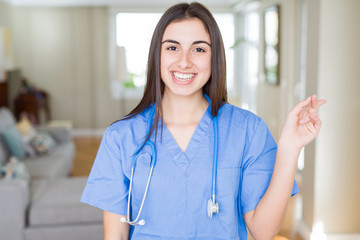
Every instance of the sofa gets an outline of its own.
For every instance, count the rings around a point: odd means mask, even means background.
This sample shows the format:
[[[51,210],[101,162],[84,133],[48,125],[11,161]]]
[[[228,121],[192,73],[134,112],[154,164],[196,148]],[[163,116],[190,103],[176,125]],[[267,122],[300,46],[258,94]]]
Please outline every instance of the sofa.
[[[73,240],[95,240],[103,238],[102,217],[101,210],[89,206],[80,202],[80,198],[87,179],[86,177],[69,177],[72,169],[75,146],[69,129],[58,127],[39,127],[38,130],[45,131],[51,135],[56,141],[56,147],[49,153],[30,157],[26,156],[21,161],[28,171],[30,178],[24,179],[19,178],[11,179],[0,178],[0,239],[9,240],[62,240],[66,239]],[[0,134],[16,124],[14,116],[9,109],[2,107],[0,110]],[[9,150],[9,144],[0,137],[0,166],[5,166],[11,155],[11,147]]]

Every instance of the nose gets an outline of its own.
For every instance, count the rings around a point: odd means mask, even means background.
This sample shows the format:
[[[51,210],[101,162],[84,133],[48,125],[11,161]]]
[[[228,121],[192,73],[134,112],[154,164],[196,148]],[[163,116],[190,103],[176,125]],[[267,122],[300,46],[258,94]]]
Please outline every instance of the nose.
[[[180,68],[184,69],[188,68],[192,66],[191,56],[190,54],[192,53],[186,52],[182,52],[179,57],[177,64]]]

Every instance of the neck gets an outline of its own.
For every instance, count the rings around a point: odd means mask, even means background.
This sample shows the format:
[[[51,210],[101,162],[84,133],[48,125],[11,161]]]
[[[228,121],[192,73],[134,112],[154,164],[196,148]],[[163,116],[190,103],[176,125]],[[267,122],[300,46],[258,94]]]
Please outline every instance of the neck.
[[[188,123],[197,122],[201,119],[209,104],[201,91],[190,96],[180,96],[169,93],[165,90],[164,95],[162,102],[163,110],[163,119],[166,124],[184,124]]]

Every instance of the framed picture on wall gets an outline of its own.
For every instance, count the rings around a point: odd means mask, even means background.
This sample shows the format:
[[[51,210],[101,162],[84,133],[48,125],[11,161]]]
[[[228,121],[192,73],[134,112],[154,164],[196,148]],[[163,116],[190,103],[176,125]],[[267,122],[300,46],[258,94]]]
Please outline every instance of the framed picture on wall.
[[[272,5],[274,6],[267,7],[264,11],[264,63],[265,79],[267,83],[278,85],[280,82],[280,5]]]

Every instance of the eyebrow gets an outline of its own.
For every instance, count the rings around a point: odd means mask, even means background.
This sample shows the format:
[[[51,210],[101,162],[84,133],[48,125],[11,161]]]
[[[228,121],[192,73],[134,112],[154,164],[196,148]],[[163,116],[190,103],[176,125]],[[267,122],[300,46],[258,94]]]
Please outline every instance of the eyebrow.
[[[211,48],[211,44],[206,41],[200,40],[196,41],[195,41],[191,44],[194,45],[203,43],[209,45]],[[179,42],[174,40],[168,39],[169,40],[164,40],[161,44],[165,43],[166,42],[174,43],[175,44],[179,44],[180,46],[180,43]]]

